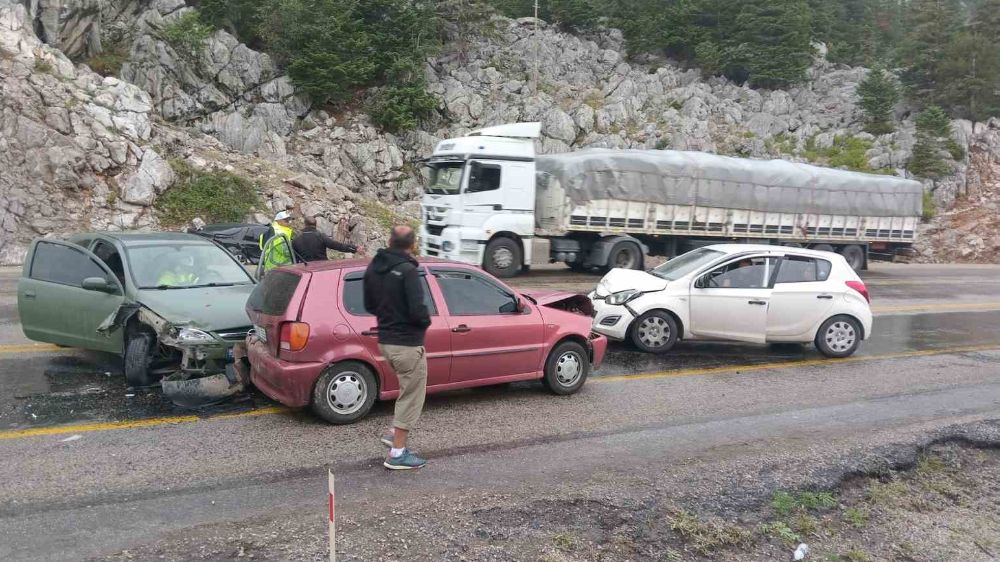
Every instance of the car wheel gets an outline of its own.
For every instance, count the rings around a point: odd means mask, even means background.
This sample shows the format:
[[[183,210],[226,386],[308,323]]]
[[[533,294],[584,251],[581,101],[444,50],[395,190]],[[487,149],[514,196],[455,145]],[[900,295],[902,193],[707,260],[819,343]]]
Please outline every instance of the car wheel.
[[[124,361],[124,371],[127,384],[131,387],[138,388],[151,386],[156,382],[155,377],[150,372],[150,368],[152,356],[151,351],[155,336],[145,333],[131,335],[127,340]]]
[[[862,329],[857,320],[848,316],[835,316],[826,321],[820,328],[815,339],[816,348],[824,355],[832,358],[842,358],[852,356],[860,346],[862,337]]]
[[[483,266],[485,270],[496,277],[507,278],[513,277],[521,271],[523,259],[520,247],[516,241],[509,238],[496,238],[486,246]]]
[[[560,344],[551,352],[546,362],[543,382],[546,388],[551,392],[558,395],[568,395],[577,392],[584,384],[588,376],[591,367],[587,351],[579,343],[568,341]]]
[[[612,249],[609,255],[607,266],[610,269],[616,268],[633,270],[642,268],[642,253],[639,247],[633,242],[618,242]]]
[[[833,252],[835,251],[834,246],[827,244],[819,244],[811,247],[811,249],[818,251]]]
[[[863,248],[857,245],[848,245],[843,248],[840,253],[855,271],[860,271],[864,268],[865,260],[865,253]]]
[[[363,364],[354,362],[345,362],[330,367],[321,375],[314,388],[311,407],[318,416],[332,424],[347,424],[352,423],[366,416],[374,404],[378,391],[376,379],[371,370]]]
[[[631,330],[631,338],[634,344],[642,351],[652,353],[663,353],[668,351],[675,345],[679,335],[677,324],[673,317],[664,311],[655,310],[646,313],[639,317],[633,324]]]

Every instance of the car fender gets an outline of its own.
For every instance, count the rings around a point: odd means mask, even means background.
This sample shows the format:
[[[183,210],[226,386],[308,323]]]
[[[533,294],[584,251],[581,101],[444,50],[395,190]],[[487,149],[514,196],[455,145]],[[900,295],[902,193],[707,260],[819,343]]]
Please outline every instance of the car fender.
[[[663,291],[652,293],[647,293],[631,301],[625,305],[632,315],[637,318],[652,310],[665,310],[672,313],[680,320],[682,327],[682,338],[690,335],[689,306],[687,295],[673,294]]]
[[[569,338],[575,338],[585,342],[585,348],[591,329],[591,318],[574,312],[538,305],[528,305],[535,308],[541,316],[544,323],[543,338],[544,352],[541,356],[538,368],[539,372],[543,371],[550,352],[559,342]]]
[[[866,305],[856,302],[852,297],[842,296],[831,310],[817,322],[805,333],[800,335],[799,340],[813,342],[818,335],[820,329],[825,322],[831,318],[837,316],[849,316],[854,318],[860,322],[864,331],[863,340],[870,339],[873,327],[873,318],[870,308]]]

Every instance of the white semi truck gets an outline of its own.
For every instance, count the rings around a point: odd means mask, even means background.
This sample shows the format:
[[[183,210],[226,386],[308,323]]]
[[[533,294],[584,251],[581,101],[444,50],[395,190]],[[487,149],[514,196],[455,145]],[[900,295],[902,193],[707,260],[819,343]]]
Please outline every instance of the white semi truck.
[[[440,141],[426,164],[431,171],[422,204],[421,254],[479,265],[496,276],[511,277],[535,264],[563,262],[581,270],[616,267],[641,269],[646,255],[673,256],[701,245],[728,242],[785,244],[840,252],[856,270],[866,268],[869,258],[888,258],[910,252],[922,214],[923,187],[918,182],[894,177],[837,170],[779,160],[766,161],[726,157],[704,153],[662,150],[587,150],[555,155],[535,155],[535,142],[541,131],[540,123],[521,123],[485,128],[467,136]]]

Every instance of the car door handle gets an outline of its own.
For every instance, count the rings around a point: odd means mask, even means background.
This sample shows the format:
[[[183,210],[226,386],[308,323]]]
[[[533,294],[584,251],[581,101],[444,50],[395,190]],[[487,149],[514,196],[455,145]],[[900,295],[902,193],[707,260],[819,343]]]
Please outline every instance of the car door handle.
[[[23,294],[24,297],[28,299],[32,299],[36,298],[36,293],[33,291],[25,291]]]
[[[758,305],[763,306],[767,304],[767,301],[759,300],[751,300],[747,302],[749,303],[747,304],[754,305]]]
[[[455,333],[464,333],[471,332],[471,328],[466,325],[463,324],[451,329],[453,330],[450,330]]]
[[[377,336],[379,332],[377,328],[372,328],[370,329],[362,332],[361,335],[364,336]]]
[[[815,298],[820,299],[825,299],[830,300],[828,299],[833,299],[833,296],[831,295],[819,295]]]

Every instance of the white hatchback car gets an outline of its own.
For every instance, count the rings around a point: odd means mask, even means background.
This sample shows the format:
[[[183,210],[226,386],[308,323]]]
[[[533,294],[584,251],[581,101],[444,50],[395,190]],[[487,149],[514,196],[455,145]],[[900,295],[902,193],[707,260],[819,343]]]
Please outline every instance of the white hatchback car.
[[[640,350],[656,353],[669,351],[678,340],[726,340],[759,343],[813,343],[825,356],[841,358],[852,355],[871,334],[873,320],[866,286],[843,257],[835,253],[777,246],[737,244],[725,244],[702,247],[675,258],[649,272],[615,269],[604,276],[590,296],[596,312],[592,330],[618,340],[630,339]]]

